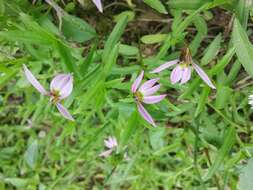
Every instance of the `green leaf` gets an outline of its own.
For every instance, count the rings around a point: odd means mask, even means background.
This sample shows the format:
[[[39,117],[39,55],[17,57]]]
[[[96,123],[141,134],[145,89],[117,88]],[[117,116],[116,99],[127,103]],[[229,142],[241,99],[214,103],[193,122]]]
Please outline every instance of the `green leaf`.
[[[69,72],[73,72],[76,76],[80,77],[80,72],[77,68],[75,61],[71,54],[71,49],[67,45],[62,43],[63,42],[57,41],[54,43],[56,50],[58,50],[59,55],[61,60],[62,60],[61,62],[64,70]]]
[[[29,181],[28,179],[16,178],[5,178],[4,180],[5,182],[10,184],[18,188],[24,188],[26,185],[27,187],[27,185]]]
[[[237,17],[244,29],[248,28],[247,27],[247,25],[249,14],[250,8],[253,2],[250,0],[238,0],[238,2],[234,3],[235,10],[236,14]]]
[[[153,130],[150,130],[149,133],[150,143],[154,151],[156,151],[162,148],[165,144],[164,138],[165,134],[165,130],[166,132],[165,128],[157,128]]]
[[[128,17],[128,21],[130,21],[134,20],[135,16],[135,12],[131,11],[126,11],[122,12],[119,14],[115,16],[114,17],[114,21],[116,22],[120,22],[118,21],[122,18],[120,17],[123,17],[127,16]]]
[[[228,130],[224,136],[224,141],[222,146],[218,152],[216,157],[214,161],[212,166],[209,168],[208,172],[204,178],[205,181],[209,179],[215,174],[222,164],[226,156],[228,156],[229,153],[235,142],[236,131],[235,130],[233,126],[230,126]]]
[[[136,129],[138,121],[138,115],[137,111],[134,111],[131,115],[127,122],[127,123],[124,130],[122,134],[122,138],[120,138],[122,147],[127,144],[132,134],[134,134],[134,132]]]
[[[236,60],[236,61],[231,68],[227,77],[225,81],[224,80],[224,84],[229,86],[230,85],[231,85],[233,81],[237,79],[237,75],[238,75],[242,66],[241,65],[240,61]]]
[[[197,53],[197,51],[200,46],[202,41],[205,37],[207,34],[207,25],[204,19],[200,16],[196,16],[193,22],[196,27],[196,28],[198,32],[197,34],[192,41],[190,45],[191,52],[193,56]]]
[[[234,24],[232,38],[233,44],[235,48],[236,54],[239,60],[243,66],[246,72],[252,77],[253,77],[253,61],[252,63],[253,57],[253,48],[247,36],[247,34],[243,28],[242,27],[238,19],[235,19]]]
[[[121,35],[123,34],[124,30],[127,25],[128,20],[128,16],[127,15],[123,15],[119,20],[111,33],[105,44],[104,50],[103,52],[103,56],[102,60],[105,64],[110,54],[112,49],[113,49],[120,39]]]
[[[139,49],[136,47],[124,44],[120,44],[119,47],[119,53],[123,55],[130,56],[134,56],[139,54]]]
[[[5,12],[5,9],[4,0],[0,0],[0,16],[3,16]]]
[[[160,0],[143,0],[144,2],[145,3],[151,7],[156,10],[160,13],[166,14],[169,12],[167,12],[165,7]]]
[[[228,103],[230,97],[233,91],[232,89],[226,86],[220,85],[222,86],[218,86],[217,90],[217,94],[216,99],[215,106],[217,109],[221,109],[225,108],[225,107]]]
[[[242,169],[240,173],[238,186],[238,190],[252,190],[253,184],[253,172],[252,174],[253,168],[253,159],[251,158],[248,162],[246,166],[245,165],[243,169]]]
[[[202,5],[206,3],[211,2],[211,0],[189,0],[191,1],[187,0],[170,0],[168,3],[170,7],[170,8],[177,9],[197,9],[202,6]]]
[[[205,106],[208,99],[208,96],[211,91],[211,90],[208,86],[204,86],[206,87],[202,90],[202,93],[199,99],[197,108],[195,112],[194,117],[196,117],[203,111]]]
[[[35,140],[28,146],[28,149],[26,151],[24,156],[25,160],[29,166],[33,169],[35,169],[38,157],[38,142],[39,141]]]
[[[68,14],[64,14],[63,18],[62,29],[63,33],[67,38],[76,42],[80,42],[81,43],[89,40],[95,37],[96,36],[96,32],[95,29],[82,19],[79,18]]]
[[[206,49],[204,55],[201,60],[201,65],[207,65],[211,60],[215,58],[215,57],[218,53],[220,48],[221,40],[222,39],[221,34],[218,34],[208,47]]]
[[[182,36],[182,34],[189,24],[191,24],[195,17],[202,11],[207,10],[210,6],[211,5],[210,3],[206,3],[198,9],[193,12],[189,15],[181,22],[178,25],[173,31],[173,38],[171,35],[167,35],[166,39],[165,39],[163,44],[159,52],[156,57],[157,60],[162,59],[166,54],[168,50],[171,46],[172,45],[176,43],[178,39]]]
[[[15,41],[19,42],[24,43],[38,44],[47,45],[53,42],[50,40],[48,40],[42,36],[41,36],[34,32],[30,31],[13,30],[11,31],[0,31],[0,40],[3,39],[10,41]]]
[[[97,45],[93,44],[88,54],[85,59],[85,60],[82,64],[81,66],[80,64],[80,72],[84,78],[86,76],[88,69],[90,66],[93,60],[93,57],[97,48]]]
[[[141,41],[146,44],[151,44],[163,42],[166,38],[167,36],[167,34],[153,34],[149,35],[146,35],[141,37]]]
[[[110,74],[111,71],[113,67],[116,63],[118,55],[119,45],[118,43],[112,50],[105,63],[104,67],[104,71],[105,77]]]

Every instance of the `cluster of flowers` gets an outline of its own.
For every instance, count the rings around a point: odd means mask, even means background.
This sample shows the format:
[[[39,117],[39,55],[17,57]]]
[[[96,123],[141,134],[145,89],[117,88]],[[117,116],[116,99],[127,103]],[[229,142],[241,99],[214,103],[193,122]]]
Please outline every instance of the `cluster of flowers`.
[[[50,91],[45,90],[45,89],[26,66],[24,64],[23,67],[24,73],[28,81],[32,84],[34,88],[38,90],[41,94],[50,98],[50,102],[55,105],[64,118],[69,120],[74,121],[74,119],[69,112],[60,102],[71,94],[73,87],[73,76],[70,74],[59,74],[54,77],[50,84]],[[157,84],[160,78],[156,78],[148,80],[142,84],[141,84],[144,77],[144,71],[141,71],[140,75],[136,79],[132,85],[131,90],[134,96],[138,111],[143,118],[150,124],[155,127],[156,125],[151,115],[147,111],[142,104],[154,104],[159,102],[165,98],[167,94],[158,95],[154,95],[160,88],[160,84]],[[207,85],[214,89],[216,88],[211,81],[208,76],[198,65],[194,63],[191,57],[189,49],[185,48],[182,52],[182,56],[180,60],[178,59],[171,61],[165,63],[160,66],[152,71],[150,73],[159,73],[164,70],[176,64],[176,67],[172,70],[170,78],[172,84],[178,83],[183,84],[190,80],[191,77],[192,67]],[[115,151],[118,145],[117,141],[115,137],[109,136],[104,142],[105,147],[108,149],[104,151],[98,156],[104,157],[108,157],[113,151]],[[100,12],[104,12],[103,11],[101,0],[92,0]],[[253,105],[253,96],[251,102]]]
[[[50,84],[50,91],[46,91],[44,88],[35,77],[28,68],[24,65],[23,67],[24,73],[27,79],[41,94],[49,97],[51,103],[55,105],[64,118],[73,121],[74,119],[68,111],[60,102],[71,94],[73,87],[73,76],[70,74],[59,74],[54,77]],[[160,78],[156,78],[148,80],[142,84],[141,84],[144,77],[144,71],[141,71],[140,75],[136,79],[132,85],[131,90],[134,96],[135,101],[139,112],[142,117],[150,124],[155,127],[156,125],[151,115],[147,111],[142,104],[154,104],[159,102],[165,98],[167,94],[158,95],[154,95],[160,88],[160,84],[157,84]],[[207,85],[214,89],[216,88],[211,81],[208,76],[198,65],[194,63],[191,57],[190,52],[188,48],[183,49],[181,58],[176,60],[170,61],[163,64],[157,68],[150,72],[153,73],[158,73],[174,65],[177,65],[172,71],[170,77],[172,84],[178,83],[183,84],[190,80],[192,67]]]
[[[60,102],[71,94],[73,87],[73,78],[72,74],[59,74],[54,77],[50,84],[50,91],[45,90],[45,89],[26,66],[24,64],[23,67],[24,73],[27,79],[33,86],[36,89],[43,95],[49,97],[51,103],[55,105],[64,118],[69,120],[74,121],[74,119],[69,112]],[[192,71],[194,69],[200,77],[210,88],[215,89],[214,85],[211,81],[208,76],[197,64],[193,62],[190,52],[189,48],[184,48],[181,55],[180,59],[173,60],[165,63],[161,65],[149,73],[159,73],[171,67],[172,66],[176,65],[171,73],[170,78],[172,84],[178,83],[183,84],[190,80]],[[140,75],[136,79],[132,85],[131,90],[134,96],[138,111],[143,118],[150,124],[155,127],[156,125],[151,115],[147,111],[142,104],[154,104],[159,102],[165,98],[167,94],[158,95],[154,95],[160,88],[160,84],[157,84],[160,78],[156,78],[148,80],[142,84],[141,84],[144,77],[144,71],[141,71]],[[115,137],[109,136],[107,140],[104,140],[104,145],[108,149],[100,154],[101,157],[107,157],[114,151],[115,151],[118,145],[117,141]],[[100,12],[104,12],[103,11],[101,0],[92,0]],[[249,95],[249,104],[253,107],[253,95]]]

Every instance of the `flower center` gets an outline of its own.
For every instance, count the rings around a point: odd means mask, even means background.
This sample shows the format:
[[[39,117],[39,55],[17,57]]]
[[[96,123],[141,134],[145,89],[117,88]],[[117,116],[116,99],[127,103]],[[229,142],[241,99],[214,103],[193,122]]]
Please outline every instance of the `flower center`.
[[[141,92],[137,91],[138,92],[134,93],[135,99],[140,102],[143,100],[143,96]]]
[[[189,63],[185,62],[180,62],[179,64],[181,68],[187,68],[189,65]]]
[[[192,63],[192,58],[190,50],[188,47],[186,47],[181,50],[180,61],[181,61],[180,65],[182,64],[188,66]]]
[[[57,104],[55,103],[59,102],[60,98],[60,91],[58,90],[54,90],[56,89],[52,90],[50,94],[51,96],[51,101],[53,104]]]

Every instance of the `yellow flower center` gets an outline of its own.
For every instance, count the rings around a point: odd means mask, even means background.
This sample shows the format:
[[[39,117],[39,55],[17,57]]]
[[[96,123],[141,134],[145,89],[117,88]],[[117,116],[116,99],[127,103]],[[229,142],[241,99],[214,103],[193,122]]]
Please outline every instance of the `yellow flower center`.
[[[189,63],[185,62],[181,62],[179,63],[181,68],[187,68],[189,65]]]
[[[143,100],[143,96],[141,92],[137,91],[138,92],[134,93],[136,100],[140,102]]]

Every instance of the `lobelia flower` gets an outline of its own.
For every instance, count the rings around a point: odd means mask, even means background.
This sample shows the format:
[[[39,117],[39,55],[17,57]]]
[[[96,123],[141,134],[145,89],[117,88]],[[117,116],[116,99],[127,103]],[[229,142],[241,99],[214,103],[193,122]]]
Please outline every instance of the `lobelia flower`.
[[[106,148],[107,147],[109,149],[99,154],[99,156],[103,157],[107,157],[116,149],[118,145],[117,141],[115,137],[109,136],[107,140],[104,140],[104,144]]]
[[[49,96],[50,98],[50,102],[54,104],[62,115],[65,118],[69,120],[74,121],[73,117],[70,114],[66,108],[61,104],[60,105],[60,101],[66,98],[71,94],[73,87],[73,78],[71,74],[59,74],[54,77],[50,84],[50,92],[46,91],[44,88],[35,77],[28,68],[24,65],[23,66],[24,73],[27,79],[32,85],[35,89],[39,91],[42,95]]]
[[[140,75],[138,76],[132,85],[132,86],[131,90],[134,95],[138,110],[142,117],[148,122],[155,127],[156,127],[156,125],[153,119],[149,113],[147,111],[142,104],[142,103],[149,104],[154,104],[159,102],[165,98],[166,97],[165,93],[164,95],[152,95],[155,93],[159,90],[160,86],[159,84],[155,85],[159,78],[151,79],[145,82],[140,86],[142,80],[144,75],[144,71],[141,71]]]
[[[165,63],[161,65],[157,68],[150,72],[153,73],[158,73],[174,65],[176,65],[176,67],[172,70],[171,74],[170,79],[173,85],[174,84],[180,82],[180,84],[183,84],[190,80],[191,76],[192,68],[193,68],[204,82],[210,87],[214,89],[215,89],[215,87],[211,81],[208,76],[198,65],[193,62],[189,48],[184,48],[182,51],[180,59],[173,60]]]
[[[101,0],[92,0],[93,2],[101,13],[103,12],[103,9]]]

